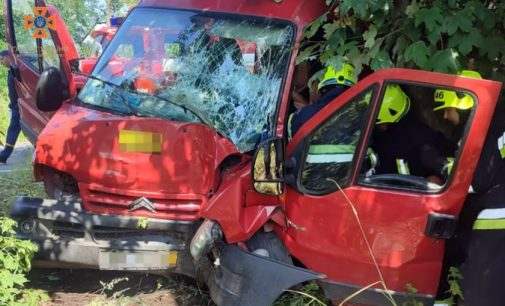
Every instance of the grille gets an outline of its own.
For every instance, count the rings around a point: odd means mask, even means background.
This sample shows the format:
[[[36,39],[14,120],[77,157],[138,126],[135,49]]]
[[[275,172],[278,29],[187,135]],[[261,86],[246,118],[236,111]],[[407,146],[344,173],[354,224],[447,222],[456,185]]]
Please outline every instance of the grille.
[[[125,215],[131,215],[165,219],[187,221],[193,221],[198,219],[198,214],[201,206],[204,200],[204,196],[192,195],[169,195],[158,193],[149,192],[144,193],[136,191],[130,191],[107,188],[95,185],[90,185],[80,184],[79,186],[85,209],[92,212]],[[142,207],[130,212],[130,204],[141,197],[145,197],[151,202],[155,212],[151,212],[148,208]]]

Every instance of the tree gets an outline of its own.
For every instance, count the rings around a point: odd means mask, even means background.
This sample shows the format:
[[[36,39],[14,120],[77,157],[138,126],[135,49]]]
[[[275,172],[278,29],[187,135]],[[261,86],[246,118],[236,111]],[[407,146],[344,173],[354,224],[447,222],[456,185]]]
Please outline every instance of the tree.
[[[328,11],[307,28],[298,63],[311,59],[318,59],[322,64],[340,66],[344,59],[352,62],[359,71],[365,67],[374,70],[389,67],[407,67],[434,71],[454,73],[462,69],[475,69],[480,71],[485,78],[505,80],[505,2],[500,0],[377,0],[371,1],[349,0],[332,1],[327,0]]]

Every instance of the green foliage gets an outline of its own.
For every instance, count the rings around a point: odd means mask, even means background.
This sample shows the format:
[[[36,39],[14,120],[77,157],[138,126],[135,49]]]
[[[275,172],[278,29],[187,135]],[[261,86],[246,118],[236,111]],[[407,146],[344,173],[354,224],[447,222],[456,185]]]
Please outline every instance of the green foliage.
[[[505,2],[497,0],[401,0],[397,1],[387,0],[364,1],[356,0],[340,0],[337,4],[329,7],[329,11],[310,25],[305,32],[306,39],[297,62],[318,58],[323,65],[328,65],[335,58],[345,59],[354,64],[358,71],[367,67],[373,70],[389,67],[403,67],[451,73],[464,69],[478,69],[484,77],[499,80],[505,80]]]
[[[458,305],[458,303],[464,300],[463,292],[460,285],[460,281],[464,278],[463,277],[459,269],[455,267],[450,267],[449,272],[447,276],[447,281],[449,285],[449,289],[447,291],[449,297],[443,301],[449,305]]]
[[[38,247],[29,241],[24,240],[20,240],[15,237],[15,229],[16,223],[11,219],[0,217],[0,305],[37,305],[40,300],[43,296],[40,292],[27,290],[23,290],[24,285],[28,281],[25,275],[31,268],[31,261]]]
[[[314,282],[310,282],[298,290],[289,290],[278,299],[274,304],[274,306],[301,306],[310,305],[321,306],[330,305],[329,301],[325,298],[324,293],[318,285]]]
[[[127,8],[137,3],[137,0],[82,0],[78,1],[58,0],[48,0],[47,2],[57,7],[69,30],[77,44],[81,43],[94,26],[99,23],[106,23],[111,16],[116,15],[123,15],[127,13]]]
[[[409,282],[406,286],[406,291],[408,295],[407,300],[406,302],[402,303],[402,306],[421,306],[425,305],[423,303],[416,300],[414,295],[418,293],[418,290],[410,283]]]

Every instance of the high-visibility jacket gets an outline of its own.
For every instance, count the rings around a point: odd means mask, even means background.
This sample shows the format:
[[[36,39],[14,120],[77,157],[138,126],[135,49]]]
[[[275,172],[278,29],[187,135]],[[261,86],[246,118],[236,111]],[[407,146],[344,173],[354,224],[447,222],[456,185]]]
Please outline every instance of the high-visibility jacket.
[[[288,122],[288,134],[289,138],[292,138],[302,125],[323,108],[329,103],[350,87],[338,85],[327,93],[321,98],[315,102],[302,108],[296,112],[290,115]]]

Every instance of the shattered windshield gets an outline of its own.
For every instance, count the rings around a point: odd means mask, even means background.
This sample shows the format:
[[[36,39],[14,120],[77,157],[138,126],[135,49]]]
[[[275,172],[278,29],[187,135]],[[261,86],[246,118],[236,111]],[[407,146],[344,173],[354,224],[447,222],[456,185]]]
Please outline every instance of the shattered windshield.
[[[198,122],[208,125],[230,139],[241,152],[253,150],[261,136],[271,132],[283,81],[288,65],[294,32],[290,23],[243,16],[232,16],[213,13],[147,8],[138,8],[131,13],[99,60],[90,79],[80,93],[79,98],[82,102],[115,112],[131,115],[157,117],[184,122]]]

